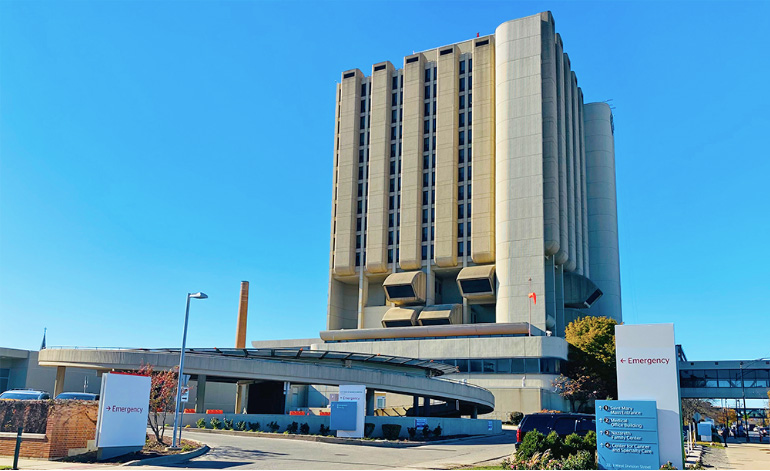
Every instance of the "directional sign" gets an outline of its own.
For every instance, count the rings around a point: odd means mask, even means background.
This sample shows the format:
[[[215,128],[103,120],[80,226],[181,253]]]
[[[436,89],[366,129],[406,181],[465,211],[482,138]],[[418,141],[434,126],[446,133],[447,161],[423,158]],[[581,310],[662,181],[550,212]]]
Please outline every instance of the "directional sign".
[[[659,469],[658,425],[656,401],[596,401],[597,447],[600,469]]]

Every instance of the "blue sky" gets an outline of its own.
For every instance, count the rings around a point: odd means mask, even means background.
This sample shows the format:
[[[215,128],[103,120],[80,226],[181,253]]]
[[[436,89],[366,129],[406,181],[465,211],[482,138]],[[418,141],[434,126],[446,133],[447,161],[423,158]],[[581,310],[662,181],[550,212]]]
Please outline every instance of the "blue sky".
[[[766,190],[770,161],[766,138],[770,124],[768,41],[770,2],[665,2],[350,2],[0,1],[0,345],[36,349],[46,326],[49,345],[162,347],[179,345],[186,292],[204,290],[211,299],[193,302],[188,345],[201,347],[233,345],[240,280],[251,281],[248,340],[312,337],[325,328],[335,85],[343,70],[389,60],[400,66],[404,55],[490,33],[503,21],[551,9],[587,101],[614,100],[617,173],[624,320],[628,323],[675,322],[677,339],[692,359],[756,358],[770,355],[769,261],[770,199]]]

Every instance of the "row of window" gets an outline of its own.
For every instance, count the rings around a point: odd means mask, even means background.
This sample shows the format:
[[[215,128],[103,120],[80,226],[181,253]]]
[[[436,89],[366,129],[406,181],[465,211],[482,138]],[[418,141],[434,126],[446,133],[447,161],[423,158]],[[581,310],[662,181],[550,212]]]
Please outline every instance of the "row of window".
[[[712,370],[680,370],[680,387],[685,388],[770,388],[770,370],[714,369]]]
[[[556,358],[493,358],[491,359],[447,359],[435,360],[447,364],[456,366],[459,373],[502,374],[559,374],[561,367],[561,360]]]

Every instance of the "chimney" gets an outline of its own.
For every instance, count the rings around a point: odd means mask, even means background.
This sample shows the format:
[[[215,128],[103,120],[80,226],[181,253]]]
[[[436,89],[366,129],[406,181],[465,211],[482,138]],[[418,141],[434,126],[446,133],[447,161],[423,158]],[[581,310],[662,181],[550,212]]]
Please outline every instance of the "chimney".
[[[242,281],[241,284],[240,299],[237,324],[235,348],[246,348],[246,341],[247,319],[248,305],[249,285],[249,281]]]

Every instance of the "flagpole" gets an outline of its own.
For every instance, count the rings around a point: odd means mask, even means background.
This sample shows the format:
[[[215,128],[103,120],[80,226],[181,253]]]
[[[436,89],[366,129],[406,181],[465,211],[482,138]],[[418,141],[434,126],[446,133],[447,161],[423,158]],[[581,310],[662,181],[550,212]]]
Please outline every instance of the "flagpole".
[[[529,313],[528,332],[528,336],[531,336],[531,322],[532,320],[531,315],[532,301],[528,302],[529,308]],[[529,292],[532,293],[531,282],[531,276],[528,281],[529,281]],[[528,299],[531,299],[531,296],[528,296]]]

